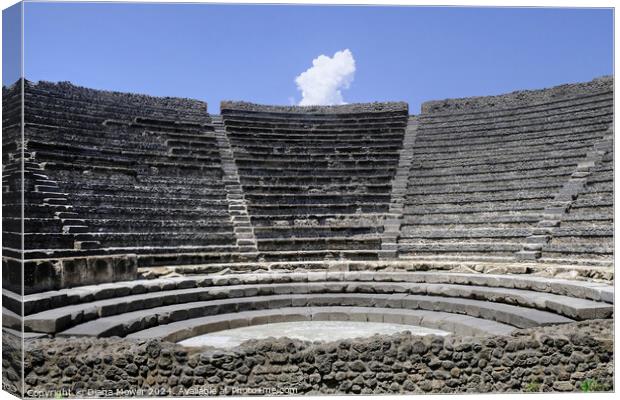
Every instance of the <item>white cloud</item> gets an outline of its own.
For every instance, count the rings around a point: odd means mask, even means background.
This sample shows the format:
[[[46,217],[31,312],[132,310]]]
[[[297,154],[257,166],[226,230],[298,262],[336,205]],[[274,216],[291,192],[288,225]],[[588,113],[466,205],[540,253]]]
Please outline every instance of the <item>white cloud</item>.
[[[346,104],[343,99],[341,89],[348,89],[353,81],[356,69],[355,62],[353,55],[349,49],[336,52],[332,58],[324,55],[321,55],[314,59],[311,67],[295,78],[298,89],[302,92],[302,98],[298,105],[333,105]]]

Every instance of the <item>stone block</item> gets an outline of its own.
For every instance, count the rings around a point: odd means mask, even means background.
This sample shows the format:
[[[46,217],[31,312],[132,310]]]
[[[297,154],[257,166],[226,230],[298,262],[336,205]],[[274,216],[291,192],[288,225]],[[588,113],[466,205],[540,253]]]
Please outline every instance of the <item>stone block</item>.
[[[523,250],[516,253],[515,252],[515,257],[519,260],[535,260],[539,258],[540,258],[540,252],[538,251],[527,250]]]
[[[394,310],[397,311],[393,313],[389,312],[384,312],[383,317],[383,322],[386,323],[402,324],[403,322],[403,317],[401,312]]]
[[[98,284],[110,282],[134,280],[137,276],[137,262],[135,256],[109,256],[61,259],[42,262],[28,262],[24,263],[25,284],[24,289],[26,293],[31,293],[94,284]]]

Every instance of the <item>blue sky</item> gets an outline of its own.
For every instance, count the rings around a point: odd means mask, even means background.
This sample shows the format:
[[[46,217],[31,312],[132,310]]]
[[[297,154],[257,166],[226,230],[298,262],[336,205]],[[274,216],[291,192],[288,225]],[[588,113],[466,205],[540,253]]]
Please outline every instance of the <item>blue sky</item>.
[[[19,77],[21,73],[21,6],[17,4],[3,10],[2,16],[2,80],[3,84],[10,84],[16,81]]]
[[[338,50],[351,49],[356,65],[355,78],[348,90],[343,91],[344,101],[351,102],[402,100],[409,102],[411,113],[417,113],[422,101],[452,97],[498,94],[519,89],[538,88],[569,82],[582,81],[613,73],[613,13],[611,9],[452,8],[312,6],[258,6],[191,4],[25,3],[24,44],[25,74],[29,80],[71,81],[76,84],[95,88],[195,98],[207,101],[211,112],[218,112],[220,100],[242,100],[272,104],[288,104],[292,98],[298,102],[301,96],[295,85],[295,77],[311,66],[312,60],[321,54],[332,56]]]

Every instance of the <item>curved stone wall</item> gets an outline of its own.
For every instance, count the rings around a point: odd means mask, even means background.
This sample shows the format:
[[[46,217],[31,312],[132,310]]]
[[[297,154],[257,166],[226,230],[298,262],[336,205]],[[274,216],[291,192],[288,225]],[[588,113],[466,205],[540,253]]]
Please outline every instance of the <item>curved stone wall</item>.
[[[385,113],[388,112],[403,112],[408,113],[408,104],[405,102],[385,102],[357,103],[334,106],[289,106],[267,105],[238,101],[221,101],[220,110],[233,110],[263,113],[271,113],[286,114],[291,113],[298,114],[363,114],[375,112]]]
[[[201,121],[205,121],[207,117],[207,103],[199,100],[171,97],[163,97],[141,94],[111,91],[93,89],[74,85],[70,82],[53,82],[41,81],[35,82],[25,81],[25,87],[33,89],[33,93],[42,93],[54,94],[75,101],[83,102],[81,107],[87,107],[93,103],[106,103],[111,106],[116,104],[119,109],[129,106],[135,108],[134,113],[145,113],[152,117],[187,119]]]
[[[22,397],[24,385],[23,374],[24,346],[23,346],[24,334],[19,331],[8,329],[3,327],[2,332],[2,389],[18,397]],[[3,314],[3,323],[5,318]]]
[[[613,89],[613,76],[604,76],[588,82],[578,83],[566,84],[544,89],[516,91],[511,93],[492,96],[485,96],[451,99],[427,101],[422,106],[421,110],[422,114],[448,113],[453,114],[477,112],[525,107],[529,107],[536,104],[550,103],[567,98],[576,97],[580,97],[587,93],[601,93],[608,92]]]
[[[60,390],[68,395],[109,396],[191,395],[296,394],[465,393],[579,391],[585,381],[597,382],[597,390],[613,390],[613,342],[611,338],[612,321],[590,321],[560,327],[540,328],[518,331],[510,336],[467,338],[433,336],[419,337],[401,334],[319,344],[286,339],[251,341],[231,350],[193,349],[154,340],[90,339],[81,338],[43,339],[26,343],[25,375],[26,393],[36,394]]]

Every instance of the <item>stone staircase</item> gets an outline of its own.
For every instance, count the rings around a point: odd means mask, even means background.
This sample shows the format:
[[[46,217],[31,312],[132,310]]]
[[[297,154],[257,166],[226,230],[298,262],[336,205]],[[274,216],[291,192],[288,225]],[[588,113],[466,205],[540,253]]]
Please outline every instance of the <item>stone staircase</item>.
[[[79,218],[79,213],[73,212],[73,207],[65,192],[64,194],[56,182],[46,175],[45,164],[36,160],[36,152],[25,150],[17,153],[8,153],[9,162],[16,166],[23,167],[24,192],[24,217],[29,222],[34,216],[30,212],[33,205],[49,210],[52,219],[59,221],[59,232],[41,232],[28,223],[24,223],[26,237],[24,250],[32,250],[33,246],[28,246],[28,236],[44,237],[48,235],[57,238],[49,240],[58,240],[62,237],[72,238],[72,245],[67,247],[74,250],[86,250],[99,249],[101,244],[90,235],[88,235],[89,228],[84,219]],[[9,168],[3,171],[3,175],[11,173],[13,169]],[[10,183],[5,187],[10,188]],[[6,190],[7,195],[10,190]]]
[[[255,257],[258,255],[257,242],[248,212],[247,206],[230,142],[226,133],[222,117],[218,115],[212,115],[212,122],[218,147],[220,151],[226,192],[226,197],[229,203],[228,207],[231,218],[238,247],[240,252],[246,253],[248,257]]]
[[[399,153],[399,162],[397,171],[391,183],[391,198],[389,212],[385,220],[384,231],[382,238],[381,248],[382,252],[380,258],[385,259],[397,258],[398,254],[398,237],[400,233],[408,182],[409,172],[413,156],[413,151],[418,124],[416,116],[410,116],[405,133],[403,141],[403,147]]]
[[[540,259],[543,247],[552,239],[555,229],[559,227],[564,217],[569,211],[573,202],[584,188],[593,169],[601,162],[602,158],[608,151],[613,150],[613,140],[614,132],[613,127],[610,127],[601,140],[594,144],[593,148],[587,152],[585,158],[577,164],[576,170],[571,175],[542,213],[542,219],[538,222],[533,230],[531,235],[526,238],[526,242],[521,250],[515,254],[516,260],[524,260],[531,261]],[[600,265],[609,265],[609,262],[605,262]]]

